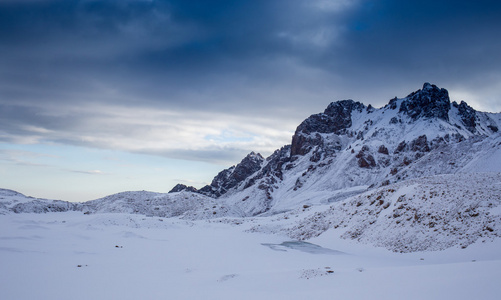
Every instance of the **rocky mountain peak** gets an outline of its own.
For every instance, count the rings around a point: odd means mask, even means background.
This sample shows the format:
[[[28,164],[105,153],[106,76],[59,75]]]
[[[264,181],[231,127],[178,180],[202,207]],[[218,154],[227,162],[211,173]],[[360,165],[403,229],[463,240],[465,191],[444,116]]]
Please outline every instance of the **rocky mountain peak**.
[[[260,153],[256,153],[253,151],[247,155],[241,162],[240,164],[247,162],[247,161],[256,163],[261,164],[264,160],[264,158]]]
[[[355,110],[361,111],[366,107],[361,103],[350,99],[348,100],[342,100],[330,103],[326,109],[324,110],[324,114],[330,116],[330,117],[341,118],[347,121],[347,123],[351,116],[351,112]]]
[[[342,134],[346,132],[346,130],[352,126],[352,121],[351,117],[353,111],[358,111],[360,112],[366,108],[362,103],[351,100],[340,100],[342,101],[333,102],[325,109],[324,113],[315,114],[306,119],[298,126],[292,139],[291,150],[291,156],[298,155],[303,155],[309,152],[313,146],[318,145],[318,137],[311,134],[314,133],[325,133]]]
[[[423,90],[428,90],[432,89],[437,88],[435,85],[428,83],[430,82],[425,82],[423,85],[422,91]]]
[[[455,102],[453,102],[453,106],[457,108],[458,109],[458,113],[466,129],[473,133],[475,131],[477,118],[476,111],[465,102],[461,101],[459,105]]]
[[[197,192],[197,189],[195,187],[191,186],[187,186],[183,184],[178,184],[172,188],[169,192],[170,193],[174,193],[184,191],[193,192]]]
[[[314,114],[303,121],[296,129],[291,145],[284,146],[265,159],[259,153],[251,152],[238,164],[220,172],[210,184],[195,192],[233,203],[248,215],[253,215],[286,209],[295,203],[299,205],[305,201],[322,201],[331,202],[344,196],[340,195],[314,200],[310,196],[311,191],[327,191],[335,194],[343,189],[350,188],[349,194],[380,186],[384,186],[420,176],[453,173],[465,167],[473,156],[467,156],[478,151],[473,149],[478,142],[496,135],[501,125],[501,115],[476,111],[464,102],[451,104],[447,90],[426,82],[421,88],[404,98],[393,98],[383,108],[376,108],[351,100],[343,100],[330,103],[322,113]],[[186,190],[190,187],[178,186],[176,190]]]
[[[198,191],[198,192],[211,197],[218,197],[226,193],[230,189],[235,187],[257,171],[261,169],[262,165],[265,160],[260,153],[251,152],[238,164],[222,171],[212,180],[211,184],[204,187]]]
[[[414,121],[420,118],[430,119],[431,118],[437,118],[445,121],[449,120],[448,114],[450,107],[450,101],[447,89],[439,88],[435,85],[425,82],[423,88],[408,95],[401,104],[399,112],[406,114]]]

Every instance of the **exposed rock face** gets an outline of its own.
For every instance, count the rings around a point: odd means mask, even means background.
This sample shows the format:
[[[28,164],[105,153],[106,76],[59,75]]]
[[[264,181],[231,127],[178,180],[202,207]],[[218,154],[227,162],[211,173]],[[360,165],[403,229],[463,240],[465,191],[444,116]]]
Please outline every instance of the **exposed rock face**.
[[[376,166],[376,162],[372,154],[371,154],[368,146],[364,145],[360,151],[356,156],[357,159],[358,157],[358,163],[359,167],[364,168],[369,168],[367,169],[373,168]]]
[[[351,118],[352,112],[356,110],[360,112],[366,108],[362,103],[351,100],[343,100],[341,101],[333,102],[325,109],[324,113],[316,114],[311,116],[305,120],[298,126],[292,139],[291,150],[291,156],[298,155],[304,155],[312,150],[314,146],[319,146],[322,144],[322,140],[321,136],[315,133],[327,133],[340,135],[346,133],[346,130],[352,126],[352,122]]]
[[[191,186],[187,186],[183,184],[178,184],[172,188],[169,192],[170,193],[174,193],[184,191],[193,192],[197,192],[197,189],[195,187]]]
[[[265,192],[265,195],[267,206],[272,199],[272,195],[271,194],[276,187],[277,183],[283,180],[283,171],[287,168],[286,164],[290,161],[290,145],[286,145],[280,149],[275,151],[271,156],[266,159],[266,163],[260,171],[250,178],[247,181],[244,187],[245,190],[259,182],[258,189],[259,189]],[[266,210],[270,207],[266,207],[265,211]]]
[[[271,156],[266,159],[266,165],[251,179],[255,180],[266,177],[266,176],[270,177],[274,177],[280,180],[284,179],[283,178],[283,172],[285,164],[290,161],[290,155],[289,157],[291,146],[287,145],[280,149],[275,151]],[[246,187],[253,185],[249,182]],[[275,180],[271,180],[273,184]]]
[[[421,135],[423,136],[420,136],[416,139],[411,142],[409,146],[411,151],[418,152],[416,151],[425,152],[429,152],[430,150],[426,135]]]
[[[389,155],[389,153],[388,149],[385,145],[381,145],[378,149],[378,153],[385,154],[385,155]]]
[[[454,101],[453,105],[458,108],[458,111],[462,121],[464,125],[470,132],[474,133],[476,129],[476,119],[477,121],[476,111],[465,103],[463,100],[459,105],[455,102]]]
[[[197,192],[205,195],[214,197],[218,197],[226,193],[230,189],[235,187],[249,177],[259,170],[260,170],[265,159],[258,153],[251,152],[238,164],[222,171],[214,178],[211,184],[204,187]]]
[[[422,135],[408,143],[405,141],[401,141],[403,142],[399,143],[395,151],[395,154],[408,151],[417,152],[428,152],[431,150],[430,145],[428,142],[427,137],[426,135]]]
[[[403,142],[400,142],[394,152],[396,154],[401,153],[399,152],[407,151],[408,147],[407,143],[405,141],[401,141]]]
[[[450,101],[447,89],[440,89],[436,86],[429,83],[425,83],[422,89],[408,95],[406,100],[402,102],[399,111],[406,114],[415,121],[420,118],[438,118],[447,121],[449,120],[448,114],[450,107]]]

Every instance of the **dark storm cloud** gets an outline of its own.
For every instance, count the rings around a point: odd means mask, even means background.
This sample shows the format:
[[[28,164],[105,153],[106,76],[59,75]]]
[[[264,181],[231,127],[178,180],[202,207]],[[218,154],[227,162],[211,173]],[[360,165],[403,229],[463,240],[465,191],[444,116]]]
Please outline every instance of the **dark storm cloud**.
[[[0,7],[0,36],[2,43],[5,89],[13,94],[20,91],[26,93],[24,86],[19,87],[19,83],[23,81],[40,93],[40,97],[54,98],[54,90],[61,91],[89,90],[98,92],[99,81],[108,87],[125,90],[126,94],[156,99],[171,95],[175,96],[188,87],[200,90],[211,89],[216,84],[230,89],[234,78],[259,82],[266,78],[277,80],[289,70],[280,71],[279,67],[287,68],[287,64],[280,65],[280,59],[301,59],[302,55],[314,55],[315,47],[310,47],[308,40],[302,41],[301,34],[310,35],[321,26],[331,26],[332,21],[326,18],[332,14],[310,7],[307,1],[227,1],[44,1],[33,3],[7,3]],[[294,42],[286,36],[299,37]]]
[[[332,59],[334,68],[342,69],[350,80],[358,77],[362,86],[370,88],[386,82],[400,83],[390,87],[397,91],[399,86],[407,90],[420,81],[434,81],[447,88],[465,84],[472,88],[482,89],[482,84],[490,85],[500,81],[501,59],[501,41],[498,37],[501,26],[501,2],[497,1],[396,1],[365,1],[350,17],[346,25],[347,30],[343,38],[344,45],[342,55],[345,59],[340,60]],[[494,79],[489,78],[494,74]]]
[[[100,134],[128,135],[133,124],[110,126],[103,123],[89,126],[97,116],[104,118],[108,112],[102,110],[78,112],[78,107],[102,107],[102,105],[181,111],[189,118],[194,111],[223,112],[228,114],[282,118],[296,122],[322,109],[332,100],[350,98],[378,105],[394,96],[404,96],[420,87],[424,81],[430,81],[446,88],[463,87],[465,91],[490,90],[481,96],[493,105],[498,101],[501,64],[500,20],[501,4],[497,1],[366,1],[290,0],[268,1],[262,0],[172,1],[68,1],[0,1],[0,137],[3,141],[34,133],[43,139],[45,130],[51,134],[50,140],[65,143],[93,144],[77,137],[84,132],[88,137],[94,130]],[[220,156],[223,151],[208,150],[192,157]]]
[[[497,1],[376,1],[367,5],[356,14],[350,25],[351,33],[346,37],[351,50],[367,64],[388,64],[394,67],[399,65],[422,68],[433,67],[439,64],[447,64],[451,67],[466,68],[476,65],[478,69],[494,69],[499,70],[499,62],[498,58],[501,42],[496,38],[500,28],[501,4]]]

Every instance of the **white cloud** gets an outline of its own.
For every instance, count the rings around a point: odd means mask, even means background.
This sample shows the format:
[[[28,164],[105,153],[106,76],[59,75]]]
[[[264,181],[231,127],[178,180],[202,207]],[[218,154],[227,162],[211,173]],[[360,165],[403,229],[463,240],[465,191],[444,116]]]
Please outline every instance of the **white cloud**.
[[[260,118],[249,116],[240,116],[232,114],[188,111],[173,111],[141,107],[130,107],[100,104],[89,104],[85,106],[60,106],[55,110],[42,111],[41,114],[47,114],[54,118],[69,119],[73,116],[78,115],[69,126],[60,126],[56,131],[34,126],[23,126],[24,130],[34,134],[21,136],[25,142],[34,143],[58,143],[117,150],[136,153],[146,153],[177,158],[184,152],[182,159],[195,160],[210,160],[213,154],[216,161],[230,163],[234,161],[235,157],[251,151],[260,152],[264,155],[268,155],[285,144],[289,143],[296,125],[289,124],[278,119]]]
[[[100,170],[90,170],[86,171],[78,170],[67,170],[67,171],[75,173],[78,173],[92,175],[103,175],[108,174]]]

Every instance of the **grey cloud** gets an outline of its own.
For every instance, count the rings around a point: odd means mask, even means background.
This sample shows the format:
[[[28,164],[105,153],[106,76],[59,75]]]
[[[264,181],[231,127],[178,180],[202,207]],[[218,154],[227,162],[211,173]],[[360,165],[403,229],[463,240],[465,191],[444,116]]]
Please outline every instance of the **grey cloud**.
[[[137,153],[143,154],[163,156],[169,158],[204,162],[208,162],[216,164],[225,165],[232,165],[238,162],[250,152],[243,149],[229,148],[220,147],[214,148],[194,150],[186,149],[164,150],[160,150],[138,151]]]
[[[287,64],[277,65],[277,61],[285,57],[295,57],[302,52],[314,50],[305,43],[293,43],[278,36],[282,33],[301,34],[296,31],[314,31],[319,13],[308,12],[303,1],[214,1],[157,1],[153,2],[137,1],[114,2],[108,1],[55,1],[47,4],[3,6],[3,30],[0,35],[4,41],[2,49],[7,54],[1,62],[5,66],[7,83],[3,92],[11,90],[10,94],[21,93],[35,89],[34,93],[24,96],[41,98],[45,101],[65,101],[65,91],[73,97],[84,92],[96,97],[93,91],[99,83],[108,88],[119,90],[118,101],[128,102],[126,95],[134,95],[135,101],[141,97],[176,106],[186,103],[208,109],[214,107],[207,102],[214,102],[215,109],[220,109],[217,101],[230,101],[226,99],[206,100],[186,97],[179,99],[187,88],[209,93],[215,89],[232,90],[235,76],[250,85],[283,77],[288,71]],[[14,89],[22,80],[26,83],[20,89]]]
[[[238,116],[247,121],[253,117],[280,119],[283,124],[297,124],[310,114],[323,110],[330,101],[351,98],[378,107],[394,96],[404,96],[420,87],[425,80],[449,89],[457,89],[466,94],[479,94],[478,100],[494,110],[498,101],[501,64],[501,42],[497,37],[500,30],[501,10],[499,1],[395,1],[331,1],[344,4],[335,9],[324,9],[330,1],[283,0],[277,1],[236,1],[232,0],[204,1],[66,1],[0,1],[0,134],[3,142],[14,142],[21,137],[31,137],[35,140],[94,147],[107,147],[100,141],[148,131],[148,125],[126,122],[117,116],[115,125],[101,121],[112,116],[109,111],[101,111],[102,103],[111,107],[140,108],[181,112],[184,119],[198,118],[200,112],[217,113],[223,117]],[[144,149],[155,155],[197,160],[229,161],[247,153],[241,148],[224,147],[220,149],[170,150]]]
[[[399,83],[394,85],[407,85],[411,82],[434,81],[446,87],[460,83],[466,83],[488,77],[493,73],[499,74],[501,67],[501,41],[496,38],[501,27],[501,4],[497,1],[395,1],[365,1],[359,10],[353,13],[347,25],[347,30],[344,36],[343,59],[334,62],[334,66],[346,72],[348,80],[358,77],[362,86],[380,85],[386,82]]]

